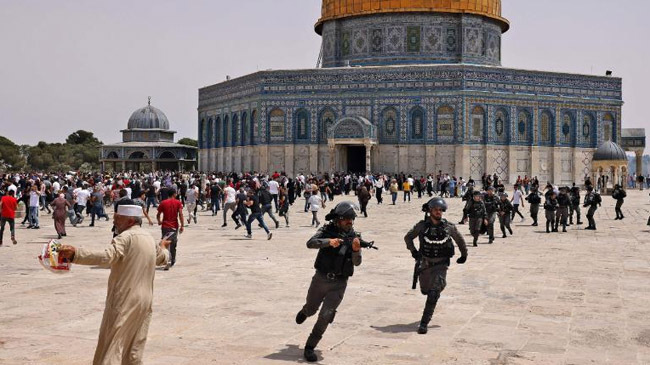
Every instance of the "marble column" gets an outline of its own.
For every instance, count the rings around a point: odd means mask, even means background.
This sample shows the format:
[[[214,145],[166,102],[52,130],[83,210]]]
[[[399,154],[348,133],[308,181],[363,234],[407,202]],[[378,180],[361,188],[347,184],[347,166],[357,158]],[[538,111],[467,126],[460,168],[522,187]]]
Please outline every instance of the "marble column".
[[[333,173],[335,170],[336,169],[335,164],[335,150],[336,146],[334,143],[330,143],[328,144],[329,150],[330,172],[331,173]]]
[[[372,144],[368,143],[366,143],[365,146],[365,160],[366,172],[368,173],[372,171],[371,162],[371,152]]]

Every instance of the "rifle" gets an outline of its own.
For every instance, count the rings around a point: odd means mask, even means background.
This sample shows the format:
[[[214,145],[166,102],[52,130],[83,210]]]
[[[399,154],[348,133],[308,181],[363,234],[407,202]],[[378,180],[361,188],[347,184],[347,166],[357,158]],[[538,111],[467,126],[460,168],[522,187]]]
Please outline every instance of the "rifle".
[[[419,277],[420,270],[421,258],[420,260],[416,260],[414,269],[413,276],[412,290],[415,290],[417,287],[417,285]]]
[[[355,238],[357,238],[360,240],[361,248],[372,249],[378,250],[379,248],[376,246],[374,241],[368,242],[361,239],[360,234],[356,233],[352,236],[347,236],[342,238],[343,242],[340,249],[338,254],[343,257],[347,252],[348,248],[352,249],[352,243]]]

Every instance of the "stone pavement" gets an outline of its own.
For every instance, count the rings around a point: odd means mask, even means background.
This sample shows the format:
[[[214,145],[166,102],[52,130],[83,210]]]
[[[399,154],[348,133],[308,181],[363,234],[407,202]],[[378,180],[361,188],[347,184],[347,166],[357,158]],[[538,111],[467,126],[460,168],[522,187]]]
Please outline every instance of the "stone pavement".
[[[425,299],[418,291],[410,291],[413,261],[403,242],[403,234],[422,217],[419,209],[425,198],[408,203],[377,206],[374,198],[369,205],[369,219],[357,218],[356,226],[366,240],[374,240],[381,250],[364,253],[364,261],[349,282],[348,290],[336,318],[318,348],[324,364],[650,364],[650,263],[649,198],[647,192],[630,191],[624,207],[625,221],[614,221],[613,199],[607,196],[597,214],[598,232],[570,227],[568,233],[544,234],[541,227],[530,227],[531,220],[514,224],[515,235],[489,245],[484,237],[477,248],[470,247],[467,265],[452,265],[428,335],[422,336],[415,333]],[[156,272],[154,312],[145,355],[145,364],[277,364],[301,362],[302,348],[316,318],[312,317],[299,327],[293,317],[303,304],[311,276],[316,251],[306,249],[305,243],[312,233],[310,214],[301,213],[302,199],[291,210],[291,228],[273,229],[274,239],[268,242],[262,230],[255,227],[253,240],[244,239],[244,229],[235,231],[232,223],[226,228],[220,228],[222,217],[213,218],[205,211],[180,237],[177,265],[170,271]],[[0,248],[0,364],[91,364],[103,310],[109,270],[74,265],[70,274],[56,275],[43,270],[35,259],[42,244],[55,236],[52,221],[44,214],[40,230],[17,229],[18,246],[12,246],[5,232],[5,245]],[[111,242],[110,222],[101,222],[91,229],[87,220],[81,228],[69,228],[65,243],[100,248]],[[461,200],[451,199],[447,217],[453,222],[460,220]],[[469,242],[468,226],[460,226]],[[158,227],[150,227],[151,233],[158,236]]]

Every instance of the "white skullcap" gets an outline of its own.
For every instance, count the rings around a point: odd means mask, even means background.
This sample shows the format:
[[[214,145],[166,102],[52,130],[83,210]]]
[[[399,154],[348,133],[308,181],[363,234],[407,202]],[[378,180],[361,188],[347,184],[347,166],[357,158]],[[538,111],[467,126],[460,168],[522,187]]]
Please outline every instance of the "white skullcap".
[[[117,214],[124,216],[135,217],[141,217],[143,211],[141,207],[137,205],[119,205],[118,207]]]

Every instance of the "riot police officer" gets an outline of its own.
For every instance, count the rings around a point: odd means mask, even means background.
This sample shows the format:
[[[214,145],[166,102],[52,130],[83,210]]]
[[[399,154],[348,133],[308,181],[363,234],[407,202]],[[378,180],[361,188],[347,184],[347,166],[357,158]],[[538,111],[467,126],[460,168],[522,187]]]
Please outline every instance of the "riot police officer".
[[[616,212],[616,216],[615,220],[620,220],[624,219],[624,216],[621,209],[622,205],[623,205],[626,194],[625,190],[618,184],[616,184],[613,191],[612,196],[616,201],[615,212]]]
[[[494,187],[490,186],[486,193],[483,197],[483,201],[486,209],[487,221],[487,231],[489,238],[489,242],[491,245],[494,241],[494,225],[496,218],[497,213],[499,206],[499,200],[494,193]]]
[[[467,186],[468,186],[467,190],[463,196],[462,197],[462,201],[466,201],[465,207],[463,210],[463,215],[460,222],[458,224],[463,225],[461,224],[465,224],[465,222],[468,218],[466,208],[471,204],[473,196],[474,196],[474,188],[473,184],[468,183]]]
[[[428,325],[432,317],[439,298],[446,285],[446,276],[450,261],[454,254],[454,240],[462,255],[457,261],[458,264],[465,264],[468,255],[466,245],[462,236],[454,225],[443,218],[443,214],[447,209],[447,204],[442,198],[436,197],[423,205],[422,209],[425,213],[425,218],[414,226],[404,237],[407,248],[411,253],[413,258],[419,261],[417,276],[420,282],[421,293],[427,297],[425,306],[418,330],[418,334],[426,334]],[[415,246],[413,242],[417,237],[419,241],[419,251]]]
[[[584,229],[589,230],[596,230],[596,223],[594,217],[595,213],[597,209],[601,204],[602,200],[601,195],[595,192],[592,185],[587,185],[587,194],[584,200],[583,207],[589,208],[587,213],[588,225],[589,226]]]
[[[481,199],[482,195],[480,191],[474,191],[471,199],[468,203],[464,209],[464,212],[467,217],[469,217],[469,224],[470,232],[473,237],[473,246],[477,247],[478,238],[481,232],[481,224],[488,224],[487,216],[486,207]]]
[[[504,192],[499,194],[500,198],[500,201],[498,213],[500,228],[503,234],[502,238],[507,238],[506,228],[512,237],[513,231],[511,227],[511,215],[513,210],[513,206],[510,200],[508,200],[508,194]]]
[[[329,223],[319,229],[315,235],[307,242],[307,247],[311,249],[319,249],[318,254],[314,265],[316,272],[312,279],[306,299],[306,303],[296,316],[295,322],[300,325],[309,317],[315,314],[322,304],[316,323],[306,343],[304,351],[304,358],[309,362],[314,362],[318,360],[314,350],[321,339],[329,324],[333,322],[337,309],[343,298],[347,285],[348,278],[354,274],[354,266],[358,266],[362,263],[360,235],[354,231],[353,225],[358,207],[354,202],[341,202],[335,206],[325,218]]]
[[[557,232],[557,227],[555,217],[558,206],[557,200],[555,192],[551,190],[547,196],[544,205],[546,221],[546,233]]]
[[[568,193],[568,187],[561,187],[560,192],[557,198],[558,207],[556,213],[556,219],[555,226],[557,231],[560,223],[562,224],[563,230],[562,232],[567,232],[566,227],[567,226],[568,210],[570,203],[570,199]]]
[[[530,213],[533,220],[532,226],[538,226],[538,220],[539,206],[541,202],[541,198],[537,186],[533,186],[530,193],[526,198],[530,205]]]
[[[583,224],[580,219],[581,218],[580,201],[580,188],[574,183],[570,191],[570,205],[569,224],[572,225],[573,223],[573,214],[576,213],[576,224],[581,225]]]

